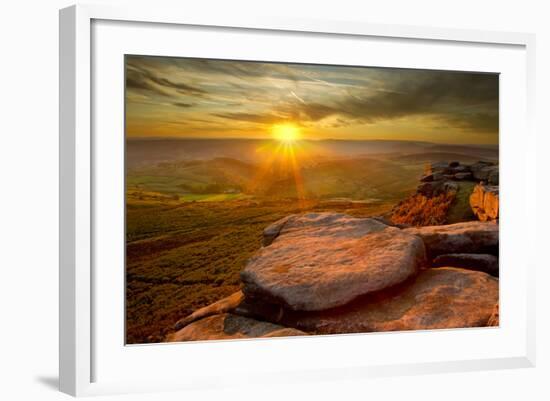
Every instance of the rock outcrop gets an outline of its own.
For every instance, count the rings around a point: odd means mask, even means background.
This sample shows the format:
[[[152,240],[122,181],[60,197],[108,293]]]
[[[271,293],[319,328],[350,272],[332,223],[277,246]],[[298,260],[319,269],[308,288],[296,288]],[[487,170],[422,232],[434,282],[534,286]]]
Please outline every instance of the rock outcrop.
[[[498,325],[498,223],[475,221],[450,225],[400,228],[385,224],[382,218],[358,218],[336,213],[311,213],[289,216],[269,226],[264,232],[264,245],[249,261],[242,273],[243,289],[178,321],[174,332],[167,337],[168,341],[214,340],[265,337],[409,330],[438,329]]]
[[[487,326],[499,326],[499,305],[497,302],[494,307],[493,312],[487,322]]]
[[[492,163],[488,162],[482,162],[480,161],[470,166],[473,176],[475,180],[488,182],[491,185],[499,185],[499,170],[498,166]]]
[[[187,325],[178,331],[170,335],[167,339],[170,342],[194,341],[236,339],[267,337],[300,336],[307,335],[307,333],[294,329],[267,322],[227,313],[209,316],[201,319]]]
[[[484,272],[496,277],[499,277],[499,263],[498,259],[495,255],[487,254],[457,253],[446,254],[435,257],[432,262],[432,267],[443,267],[448,266],[457,267]]]
[[[267,246],[271,244],[275,238],[279,235],[284,225],[291,219],[295,217],[294,215],[290,215],[277,221],[273,223],[263,230],[263,246]]]
[[[179,330],[184,327],[193,322],[204,318],[210,316],[227,312],[236,308],[244,299],[244,295],[242,291],[238,291],[230,296],[207,306],[197,310],[190,315],[183,318],[178,321],[174,326],[175,330]]]
[[[432,197],[451,191],[458,191],[458,185],[454,182],[442,180],[437,181],[432,181],[424,182],[417,187],[417,192],[428,197]]]
[[[425,256],[424,245],[421,239],[397,228],[388,226],[374,219],[366,218],[355,218],[341,214],[325,213],[311,213],[300,216],[294,216],[287,220],[277,236],[269,246],[262,248],[249,261],[241,275],[244,286],[243,290],[246,296],[267,299],[271,302],[295,310],[323,310],[345,304],[357,297],[395,285],[416,274],[419,267],[425,264]]]
[[[311,333],[324,334],[436,329],[484,326],[493,313],[495,303],[498,302],[498,279],[481,272],[449,267],[423,270],[416,278],[394,288],[360,298],[351,303],[341,307],[328,310],[312,312],[294,311],[273,305],[267,305],[256,302],[240,305],[239,313],[246,314]]]
[[[479,181],[489,181],[491,184],[498,185],[498,175],[499,167],[495,163],[484,161],[480,161],[470,165],[461,164],[457,161],[446,162],[442,161],[440,162],[432,163],[426,170],[424,176],[419,180],[422,182],[430,182],[444,180],[449,180],[460,181],[464,180]]]
[[[470,204],[473,211],[480,221],[491,221],[498,220],[499,214],[499,186],[478,184],[474,189],[469,199]]]
[[[498,225],[493,223],[487,223],[476,221],[467,222],[437,226],[414,227],[403,229],[404,232],[421,237],[426,247],[428,254],[433,258],[439,255],[454,253],[486,253],[498,255],[499,231]]]
[[[471,220],[477,218],[482,221],[495,220],[494,214],[498,215],[498,183],[499,167],[495,163],[482,161],[470,165],[462,164],[456,161],[433,163],[426,168],[415,193],[397,204],[391,212],[391,220],[396,223],[418,226],[433,225],[439,225]],[[471,193],[475,182],[490,193],[486,206],[484,200],[478,193]],[[471,196],[474,203],[468,202]],[[485,213],[485,206],[490,211]],[[496,203],[494,196],[496,192]],[[491,186],[486,186],[487,182]]]

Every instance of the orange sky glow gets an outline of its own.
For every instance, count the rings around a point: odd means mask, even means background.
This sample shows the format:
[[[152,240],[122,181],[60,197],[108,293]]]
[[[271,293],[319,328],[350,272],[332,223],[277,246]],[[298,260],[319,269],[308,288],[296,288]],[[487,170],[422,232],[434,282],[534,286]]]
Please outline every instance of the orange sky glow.
[[[295,139],[396,140],[423,141],[438,143],[498,144],[498,75],[494,74],[336,66],[310,65],[138,56],[126,56],[126,135],[130,138],[162,137],[179,138],[277,138],[281,140]]]

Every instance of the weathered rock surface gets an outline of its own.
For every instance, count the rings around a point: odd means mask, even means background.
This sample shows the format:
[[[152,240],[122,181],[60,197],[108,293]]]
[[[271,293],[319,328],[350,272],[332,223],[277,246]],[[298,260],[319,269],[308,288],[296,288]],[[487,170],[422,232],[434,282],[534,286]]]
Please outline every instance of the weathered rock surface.
[[[424,245],[420,238],[403,230],[388,226],[374,219],[364,218],[354,218],[343,214],[329,213],[311,213],[289,218],[271,244],[261,249],[250,259],[241,275],[244,286],[243,291],[247,297],[258,298],[295,310],[321,310],[343,305],[359,296],[395,285],[416,274],[419,267],[425,263],[425,254]]]
[[[232,314],[226,313],[209,316],[191,323],[167,337],[167,341],[172,342],[235,339],[267,337],[298,336],[307,335],[307,333],[291,328],[284,327],[279,325]]]
[[[493,255],[487,254],[456,253],[455,253],[451,254],[438,255],[432,262],[432,267],[445,267],[443,266],[457,267],[484,272],[496,277],[499,277],[499,262],[497,257]]]
[[[494,307],[493,312],[487,322],[487,326],[499,326],[499,304],[497,303]]]
[[[451,176],[458,173],[470,172],[470,167],[467,165],[462,165],[457,161],[452,161],[448,162],[442,161],[441,162],[431,163],[429,171],[433,176],[437,174],[442,177],[444,175]]]
[[[479,161],[470,165],[470,169],[474,174],[484,168],[493,166],[496,164],[495,163],[487,161]]]
[[[498,254],[499,232],[498,224],[487,222],[472,221],[468,222],[437,226],[431,226],[408,228],[401,230],[405,233],[416,235],[422,238],[425,244],[427,252],[433,258],[439,255],[453,253],[481,253]]]
[[[471,166],[472,174],[473,172],[473,177],[477,180],[482,181],[486,181],[492,185],[499,185],[499,167],[490,163],[483,162],[479,162]]]
[[[428,181],[424,182],[417,187],[417,192],[425,196],[430,197],[436,196],[443,193],[450,191],[458,191],[458,185],[450,181],[440,180],[438,181]],[[452,176],[449,177],[453,178]]]
[[[430,166],[432,172],[438,171],[442,171],[450,167],[450,163],[447,161],[439,161],[431,164],[431,168]]]
[[[469,180],[473,178],[472,173],[470,172],[459,172],[454,174],[454,179],[459,180]]]
[[[417,192],[425,196],[430,197],[434,196],[438,193],[441,192],[441,189],[443,181],[425,181],[417,187]]]
[[[486,166],[484,167],[483,167],[478,170],[473,171],[473,175],[475,179],[480,180],[488,180],[489,176],[493,172],[498,168],[494,166]]]
[[[491,185],[499,185],[499,172],[498,167],[497,169],[492,171],[489,175],[488,182]]]
[[[178,321],[174,326],[175,330],[179,330],[191,323],[200,319],[210,316],[227,312],[237,307],[244,299],[244,295],[242,291],[239,291],[231,295],[205,307],[199,309],[194,312],[190,315],[183,318]]]
[[[283,227],[290,219],[294,218],[294,215],[290,215],[278,220],[267,227],[263,231],[263,246],[269,246],[273,241],[280,233]]]
[[[427,174],[421,177],[420,180],[422,182],[432,182],[436,179],[434,179],[434,174],[432,173],[428,174]]]
[[[498,185],[498,173],[499,167],[492,162],[479,161],[471,165],[464,165],[457,161],[439,161],[430,165],[424,172],[424,176],[420,177],[420,183],[417,188],[416,193],[420,194],[428,198],[436,197],[442,194],[457,192],[460,188],[458,182],[463,181],[478,181],[488,182],[492,185]]]
[[[475,186],[469,200],[472,210],[480,221],[488,221],[497,220],[499,216],[499,187],[479,184]]]
[[[416,277],[398,286],[362,297],[346,305],[328,310],[312,312],[294,311],[277,306],[245,301],[235,312],[258,317],[314,334],[327,334],[411,330],[456,328],[485,326],[493,313],[495,305],[498,301],[498,279],[485,273],[457,268],[445,267],[424,270]]]
[[[372,216],[370,218],[378,221],[388,226],[400,228],[407,228],[411,226],[407,224],[401,224],[392,222],[392,221],[387,218],[383,216]]]
[[[458,181],[465,180],[470,180],[485,181],[492,185],[498,185],[499,181],[499,166],[492,162],[484,161],[480,161],[470,165],[465,165],[461,164],[457,161],[452,161],[448,162],[442,161],[440,162],[432,163],[425,176],[420,179],[421,182],[431,182],[445,179],[449,180],[453,179]]]

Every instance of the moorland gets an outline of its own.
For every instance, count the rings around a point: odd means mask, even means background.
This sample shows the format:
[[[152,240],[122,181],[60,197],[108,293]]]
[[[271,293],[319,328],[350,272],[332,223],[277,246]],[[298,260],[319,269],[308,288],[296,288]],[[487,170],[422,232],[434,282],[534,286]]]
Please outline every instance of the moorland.
[[[240,284],[239,275],[248,259],[262,246],[262,230],[273,222],[291,214],[310,211],[341,212],[355,217],[385,216],[401,201],[413,193],[428,164],[444,160],[454,160],[466,163],[498,160],[498,147],[489,145],[458,145],[400,141],[303,140],[290,147],[268,140],[244,139],[128,139],[126,143],[126,258],[127,344],[162,341],[170,327],[181,317],[238,291]],[[468,201],[459,196],[451,207],[447,223],[462,222],[461,204]],[[469,194],[471,189],[457,193]]]

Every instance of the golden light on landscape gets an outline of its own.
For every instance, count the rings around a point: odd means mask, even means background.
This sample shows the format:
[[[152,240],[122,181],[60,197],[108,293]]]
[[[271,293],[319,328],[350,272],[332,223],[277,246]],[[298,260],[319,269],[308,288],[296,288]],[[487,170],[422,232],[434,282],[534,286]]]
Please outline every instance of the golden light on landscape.
[[[498,221],[499,127],[499,75],[491,73],[247,61],[134,55],[124,56],[125,90],[125,277],[125,344],[218,340],[229,341],[260,336],[289,335],[345,334],[358,331],[419,330],[499,325]],[[466,226],[471,237],[484,242],[482,259],[474,240],[471,249],[460,241],[445,241],[443,256],[425,255],[422,238],[386,230],[382,238],[368,226],[382,215],[389,225],[412,226],[462,239]],[[244,307],[260,312],[251,320],[219,309],[243,301],[242,285],[249,288]],[[276,309],[281,312],[286,308],[302,311],[276,320],[280,325],[263,328]],[[451,266],[443,269],[423,269],[423,264]],[[211,311],[217,315],[197,320]],[[479,185],[481,176],[491,185]],[[367,276],[372,283],[356,282]],[[411,276],[419,269],[418,280]]]
[[[291,145],[295,142],[300,139],[300,132],[299,128],[295,125],[291,123],[285,123],[283,124],[277,124],[272,127],[272,134],[273,138],[285,144]]]

